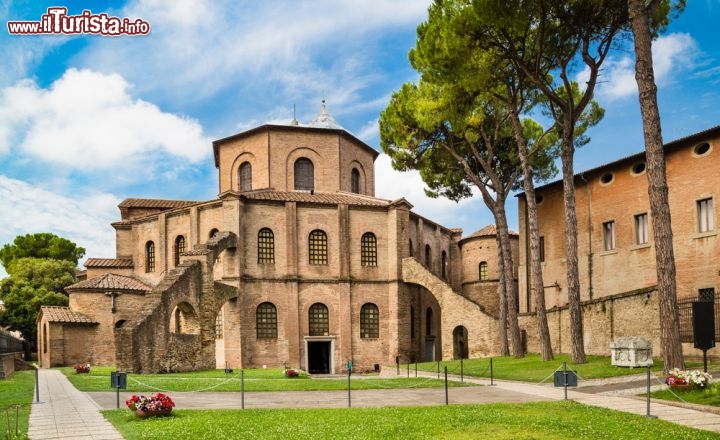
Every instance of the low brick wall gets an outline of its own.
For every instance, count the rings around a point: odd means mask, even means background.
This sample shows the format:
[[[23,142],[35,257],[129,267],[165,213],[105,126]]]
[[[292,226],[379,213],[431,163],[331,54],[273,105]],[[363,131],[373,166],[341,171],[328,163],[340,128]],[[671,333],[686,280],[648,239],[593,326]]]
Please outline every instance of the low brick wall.
[[[662,357],[662,348],[660,342],[659,308],[656,288],[652,287],[583,302],[581,304],[583,319],[584,349],[586,354],[610,356],[610,343],[617,338],[627,336],[639,336],[651,341],[654,357]],[[546,313],[554,353],[570,353],[570,317],[568,306],[552,308]],[[540,352],[536,313],[519,315],[519,325],[527,334],[527,351],[535,353]]]
[[[0,380],[11,376],[15,371],[15,358],[22,358],[22,353],[7,353],[3,354],[0,354]]]

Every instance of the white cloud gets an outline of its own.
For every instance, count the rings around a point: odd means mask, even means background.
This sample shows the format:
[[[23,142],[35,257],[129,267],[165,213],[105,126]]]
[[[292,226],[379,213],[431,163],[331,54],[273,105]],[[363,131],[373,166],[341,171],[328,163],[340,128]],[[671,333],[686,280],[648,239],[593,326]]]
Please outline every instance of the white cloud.
[[[98,193],[78,194],[76,198],[71,198],[39,188],[23,181],[0,175],[0,245],[13,242],[15,236],[43,232],[50,232],[70,240],[86,249],[86,257],[115,257],[115,232],[109,223],[119,220],[119,212],[117,206],[120,200],[112,194]]]
[[[656,84],[661,87],[677,80],[681,80],[685,72],[691,70],[699,53],[697,44],[691,35],[684,33],[675,33],[657,38],[653,43],[652,51],[653,55],[653,65]],[[635,78],[635,64],[634,57],[626,56],[619,58],[611,58],[606,60],[602,69],[597,90],[598,96],[607,100],[615,100],[637,95],[637,84]],[[586,70],[578,75],[578,82],[583,85],[589,76]]]
[[[119,162],[147,162],[154,152],[198,162],[209,154],[209,140],[203,135],[201,126],[197,121],[161,111],[157,106],[142,100],[132,98],[129,93],[130,85],[118,74],[107,75],[88,70],[69,69],[47,89],[40,88],[32,81],[26,80],[0,91],[0,153],[9,151],[14,143],[21,152],[42,160],[57,163],[71,168],[100,169],[115,167]]]
[[[364,0],[299,2],[295,1],[247,2],[238,3],[230,0],[161,2],[140,0],[129,5],[119,14],[131,18],[141,18],[150,23],[152,31],[147,36],[118,39],[96,39],[74,60],[79,64],[98,70],[120,73],[144,90],[151,90],[170,99],[200,99],[209,97],[221,90],[229,90],[241,97],[244,90],[252,89],[253,84],[273,82],[291,96],[300,92],[351,94],[369,80],[378,66],[368,61],[377,55],[375,48],[380,35],[387,36],[395,29],[412,29],[427,16],[428,0]],[[340,95],[335,102],[345,99]]]
[[[400,172],[393,169],[390,157],[382,153],[375,162],[375,188],[377,197],[393,200],[403,197],[414,206],[412,210],[423,217],[449,228],[462,228],[464,237],[489,224],[495,224],[491,213],[485,206],[477,190],[474,197],[456,202],[443,198],[434,199],[426,196],[424,192],[425,185],[417,171]],[[516,218],[507,218],[512,226],[516,224]],[[509,205],[516,202],[513,197],[508,201]],[[508,216],[515,210],[509,209]]]

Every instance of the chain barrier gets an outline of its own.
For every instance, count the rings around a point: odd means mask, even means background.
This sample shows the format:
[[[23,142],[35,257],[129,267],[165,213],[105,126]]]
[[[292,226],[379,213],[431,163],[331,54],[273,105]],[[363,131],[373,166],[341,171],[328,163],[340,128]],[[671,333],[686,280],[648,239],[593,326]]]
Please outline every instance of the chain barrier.
[[[212,386],[200,389],[194,390],[185,390],[181,392],[200,392],[209,391],[215,389],[232,381],[239,381],[239,375],[237,378],[233,377],[228,378],[223,380],[217,384]],[[156,387],[146,383],[140,381],[129,375],[128,374],[128,378],[135,383],[144,387],[160,392],[166,393],[175,392],[179,392],[176,390],[169,390]],[[189,380],[198,380],[217,379],[221,379],[219,378],[176,378],[174,379]]]

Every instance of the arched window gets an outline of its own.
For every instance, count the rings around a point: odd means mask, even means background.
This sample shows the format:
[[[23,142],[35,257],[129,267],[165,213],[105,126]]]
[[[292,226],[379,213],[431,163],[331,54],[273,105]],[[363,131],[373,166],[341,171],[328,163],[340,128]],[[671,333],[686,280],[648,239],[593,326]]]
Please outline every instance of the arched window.
[[[257,339],[277,339],[277,311],[275,306],[269,302],[263,302],[257,307],[256,314],[256,329]]]
[[[379,338],[379,314],[377,306],[371,303],[367,303],[362,306],[360,313],[360,338]]]
[[[180,264],[180,254],[185,253],[185,239],[183,235],[178,235],[175,240],[174,251],[174,265],[177,266]]]
[[[444,280],[446,277],[446,261],[447,255],[445,251],[442,251],[441,256],[441,276]]]
[[[426,310],[426,336],[430,336],[432,333],[432,326],[433,312],[432,308],[428,307]]]
[[[487,262],[483,261],[479,263],[479,278],[482,282],[488,280],[488,266]]]
[[[252,167],[249,162],[245,162],[240,165],[239,170],[239,174],[238,178],[239,184],[239,191],[252,191]]]
[[[294,190],[314,190],[314,167],[312,162],[306,158],[300,158],[295,161],[294,168]]]
[[[354,193],[360,193],[360,175],[359,171],[355,168],[353,168],[351,172],[351,192]]]
[[[148,241],[145,246],[145,266],[146,272],[150,273],[155,271],[155,249],[153,241]]]
[[[375,234],[368,232],[362,235],[361,242],[361,266],[377,266],[377,240]]]
[[[414,252],[413,243],[411,239],[409,239],[409,253],[411,257],[414,256]]]
[[[258,233],[258,246],[257,250],[258,256],[257,262],[261,264],[274,264],[274,235],[272,230],[268,228],[261,228]]]
[[[329,335],[329,316],[327,307],[321,303],[314,303],[309,310],[309,336],[325,336]]]
[[[47,323],[43,323],[43,337],[42,341],[43,345],[43,353],[47,353],[47,346],[48,342],[47,333]]]
[[[219,234],[219,230],[217,228],[213,228],[209,233],[209,238],[213,238]]]
[[[429,244],[428,243],[425,247],[425,264],[428,269],[431,269],[431,262],[432,264],[431,257],[431,248]]]
[[[323,230],[314,230],[310,233],[308,242],[309,258],[309,263],[313,265],[328,265],[328,253],[327,236]]]

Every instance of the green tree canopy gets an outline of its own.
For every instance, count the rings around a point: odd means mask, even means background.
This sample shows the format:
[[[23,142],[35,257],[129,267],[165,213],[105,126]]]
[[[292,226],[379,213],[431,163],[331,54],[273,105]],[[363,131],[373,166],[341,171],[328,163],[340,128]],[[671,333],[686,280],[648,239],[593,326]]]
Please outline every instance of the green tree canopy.
[[[64,306],[68,305],[68,298],[64,291],[64,287],[76,282],[75,272],[76,268],[75,264],[69,261],[44,258],[35,258],[25,257],[17,260],[10,265],[8,277],[0,281],[0,298],[4,304],[4,309],[0,314],[0,326],[5,326],[11,329],[20,331],[25,339],[32,344],[36,339],[36,317],[41,305],[49,305]]]
[[[47,258],[57,260],[64,260],[72,263],[76,266],[79,259],[83,257],[85,253],[85,249],[76,245],[71,241],[51,233],[35,233],[22,236],[18,236],[14,239],[13,244],[5,244],[0,250],[0,262],[8,273],[10,273],[12,264],[19,259],[27,257],[38,258]]]

